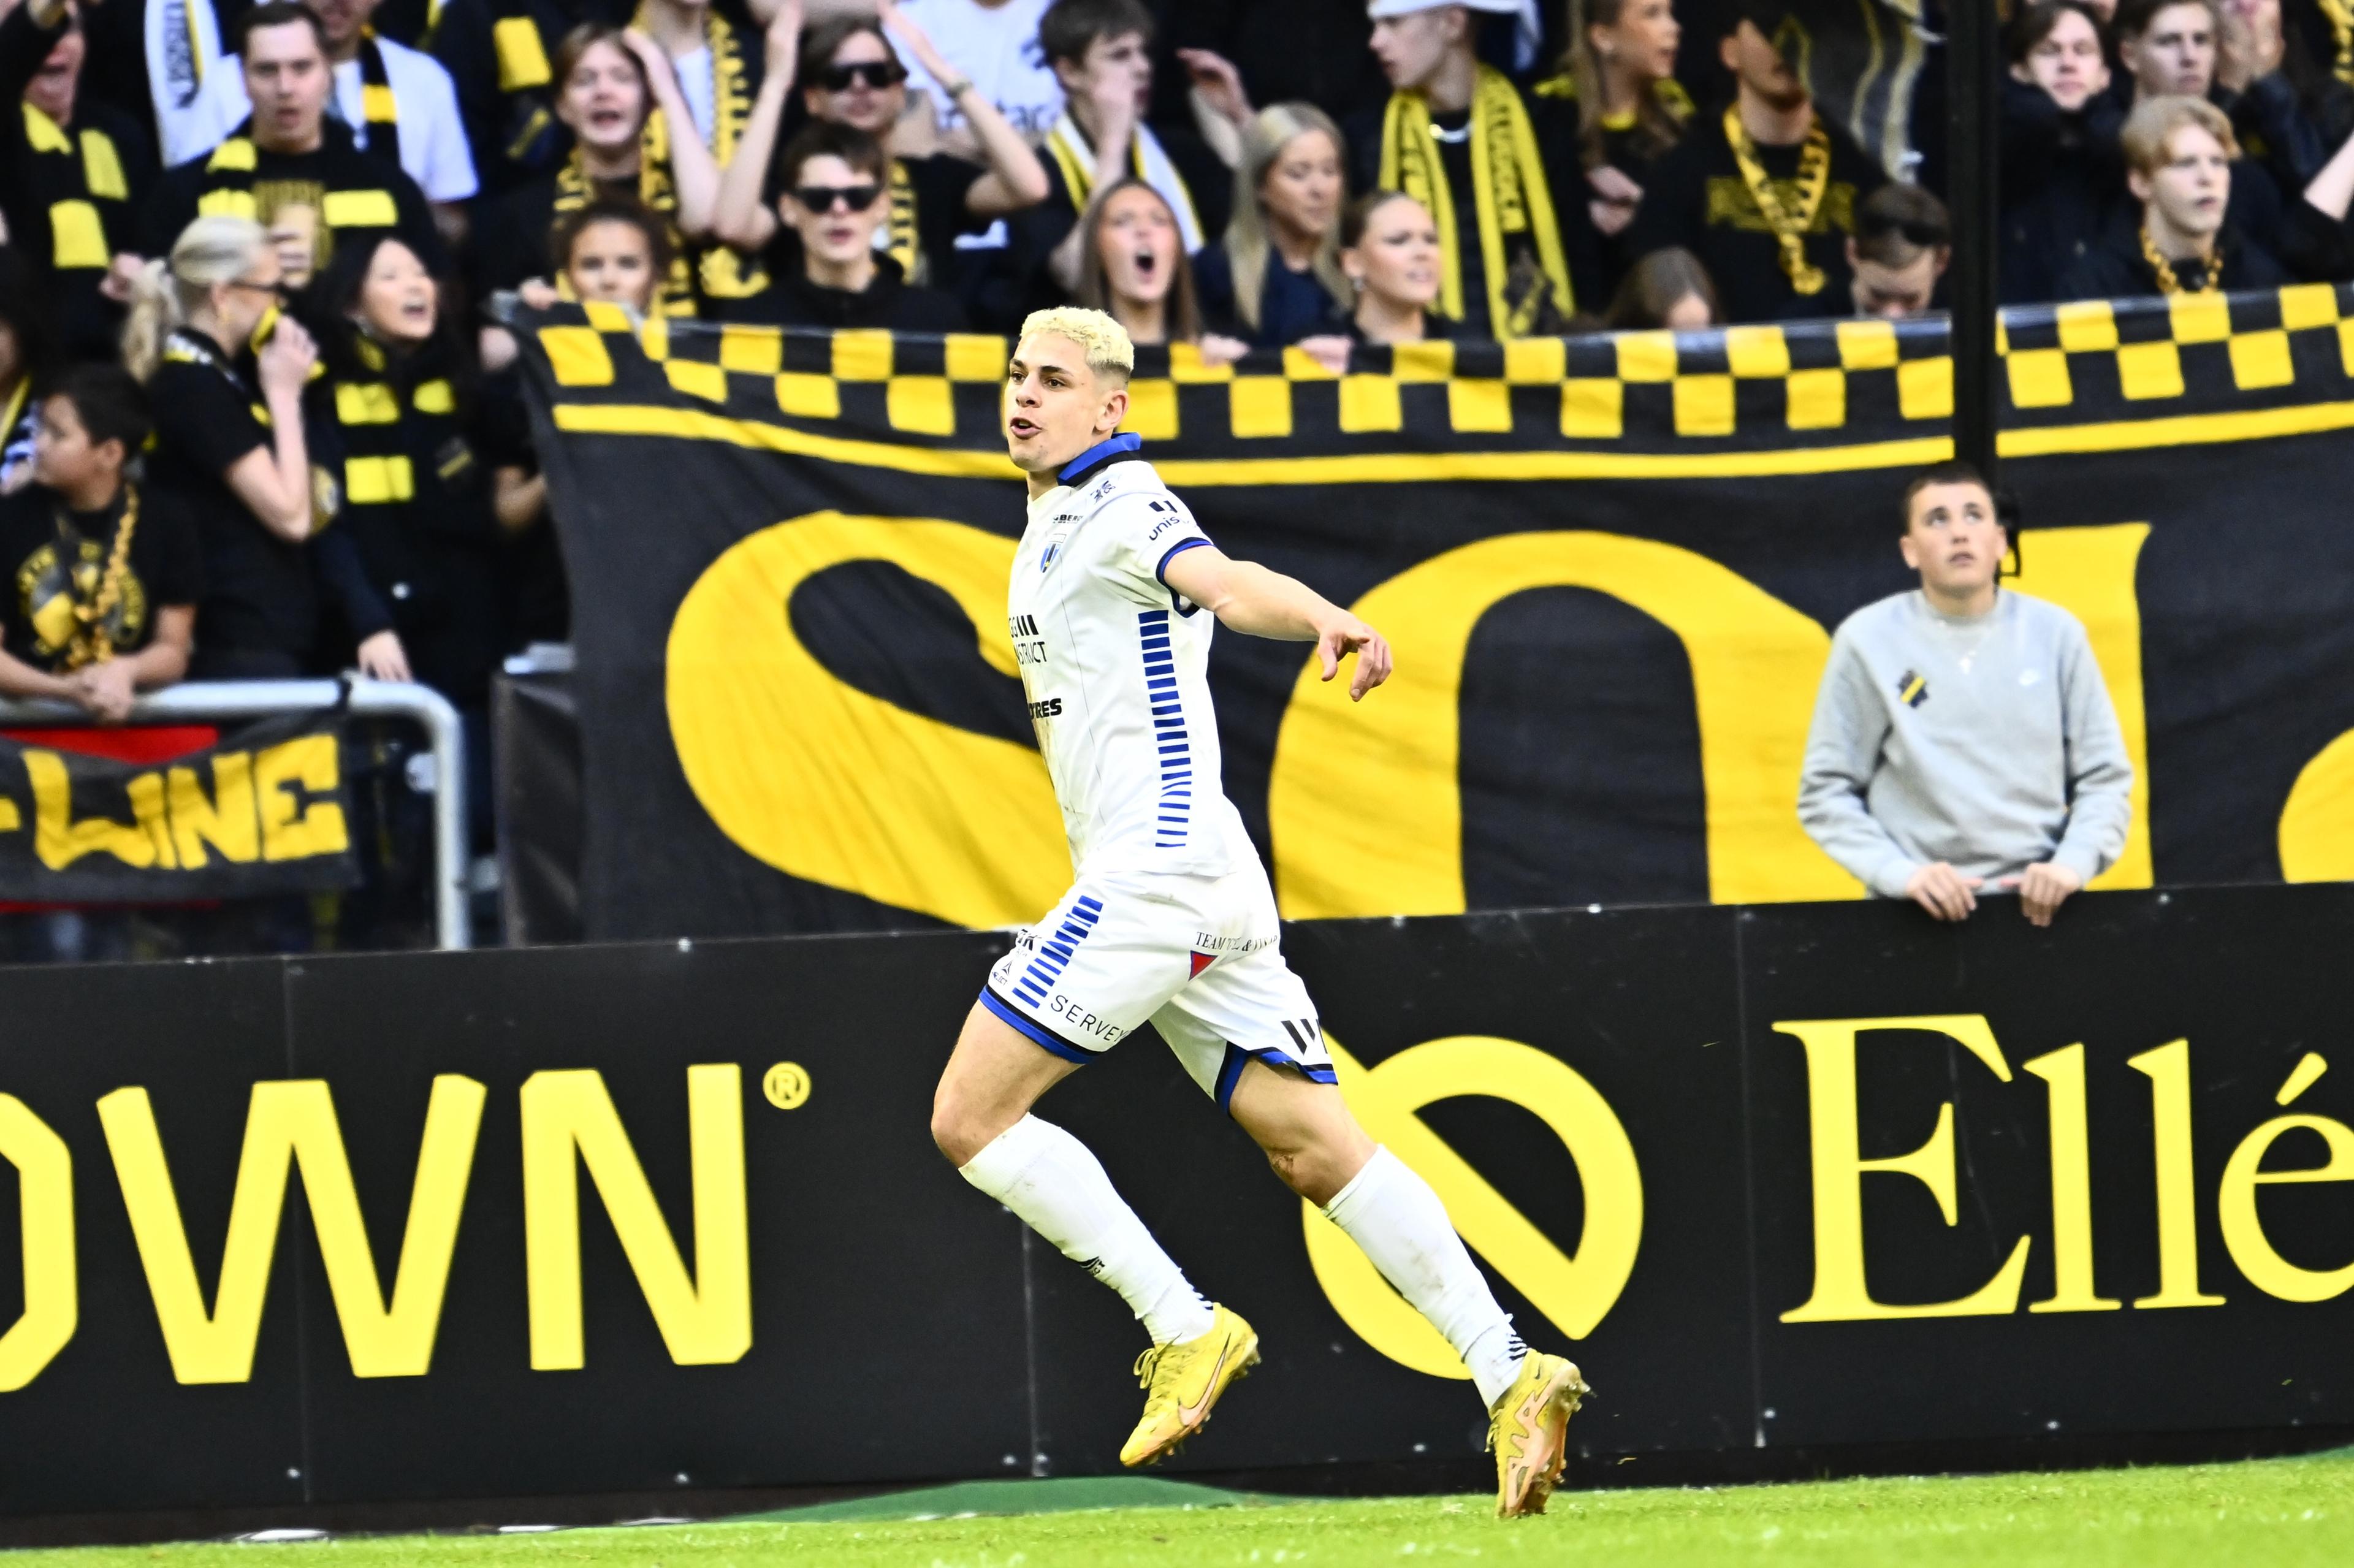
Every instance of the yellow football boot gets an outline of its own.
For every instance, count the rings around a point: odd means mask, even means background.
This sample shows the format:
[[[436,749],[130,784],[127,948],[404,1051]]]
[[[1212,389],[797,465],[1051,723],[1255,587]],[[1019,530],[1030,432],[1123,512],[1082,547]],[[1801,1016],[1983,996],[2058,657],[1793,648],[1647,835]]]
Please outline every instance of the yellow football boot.
[[[1503,1519],[1542,1513],[1566,1462],[1566,1423],[1590,1392],[1575,1365],[1565,1359],[1532,1351],[1526,1355],[1517,1380],[1491,1411],[1489,1445],[1496,1458],[1498,1473],[1497,1517]]]
[[[1170,1455],[1207,1422],[1213,1407],[1227,1387],[1259,1362],[1258,1338],[1250,1324],[1223,1305],[1214,1306],[1212,1330],[1191,1340],[1151,1347],[1140,1357],[1135,1368],[1147,1396],[1142,1416],[1119,1454],[1122,1466],[1133,1467],[1155,1463]]]

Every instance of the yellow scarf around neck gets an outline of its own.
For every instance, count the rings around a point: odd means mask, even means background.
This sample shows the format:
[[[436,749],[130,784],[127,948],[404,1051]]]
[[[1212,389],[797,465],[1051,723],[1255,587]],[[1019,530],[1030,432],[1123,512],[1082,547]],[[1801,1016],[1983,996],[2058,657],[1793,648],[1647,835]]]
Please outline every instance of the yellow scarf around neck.
[[[1506,294],[1511,270],[1506,249],[1508,236],[1524,235],[1532,238],[1543,280],[1550,287],[1553,308],[1564,318],[1575,312],[1575,301],[1544,165],[1525,106],[1508,78],[1490,67],[1478,68],[1469,115],[1469,149],[1478,229],[1491,331],[1498,339],[1526,335],[1546,302],[1537,289],[1515,302]],[[1436,142],[1427,99],[1418,91],[1393,93],[1384,113],[1379,185],[1413,196],[1429,208],[1438,228],[1442,256],[1441,311],[1456,320],[1463,319],[1463,282],[1454,194]]]

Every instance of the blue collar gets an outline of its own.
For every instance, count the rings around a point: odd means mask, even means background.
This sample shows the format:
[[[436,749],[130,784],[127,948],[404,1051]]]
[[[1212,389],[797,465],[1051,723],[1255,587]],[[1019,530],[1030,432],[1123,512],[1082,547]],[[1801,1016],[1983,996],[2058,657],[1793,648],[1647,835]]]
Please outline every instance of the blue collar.
[[[1137,433],[1119,433],[1087,450],[1058,471],[1058,481],[1066,485],[1073,483],[1088,470],[1115,458],[1137,452],[1141,448],[1141,439]]]

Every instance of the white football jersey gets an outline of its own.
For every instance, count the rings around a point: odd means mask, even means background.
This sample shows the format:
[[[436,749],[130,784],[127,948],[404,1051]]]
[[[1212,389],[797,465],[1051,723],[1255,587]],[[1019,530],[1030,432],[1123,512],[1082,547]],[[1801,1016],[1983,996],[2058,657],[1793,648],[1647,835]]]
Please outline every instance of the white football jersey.
[[[1257,861],[1238,814],[1223,791],[1219,740],[1205,673],[1215,618],[1173,594],[1161,577],[1172,556],[1209,542],[1189,512],[1136,452],[1139,439],[1122,435],[1091,449],[1061,471],[1065,482],[1032,502],[1012,571],[1008,618],[1032,716],[1065,821],[1075,868],[1081,874],[1134,870],[1218,875]]]

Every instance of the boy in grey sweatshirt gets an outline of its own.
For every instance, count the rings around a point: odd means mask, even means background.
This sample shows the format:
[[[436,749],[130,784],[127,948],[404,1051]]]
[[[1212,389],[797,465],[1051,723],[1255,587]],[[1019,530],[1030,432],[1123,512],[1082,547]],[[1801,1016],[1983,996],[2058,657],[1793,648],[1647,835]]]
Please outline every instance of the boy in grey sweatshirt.
[[[2082,624],[2063,609],[1996,587],[2007,541],[1987,485],[1968,465],[1954,461],[1924,471],[1906,492],[1903,553],[1923,585],[1857,610],[1838,628],[1818,700],[1803,765],[1798,812],[1810,837],[1878,896],[1912,898],[1939,919],[1967,918],[1982,886],[2019,892],[2028,918],[2047,926],[2062,901],[2118,858],[2127,832],[2132,771],[2111,700]]]

